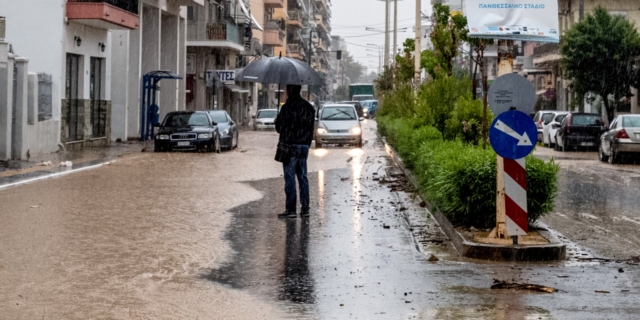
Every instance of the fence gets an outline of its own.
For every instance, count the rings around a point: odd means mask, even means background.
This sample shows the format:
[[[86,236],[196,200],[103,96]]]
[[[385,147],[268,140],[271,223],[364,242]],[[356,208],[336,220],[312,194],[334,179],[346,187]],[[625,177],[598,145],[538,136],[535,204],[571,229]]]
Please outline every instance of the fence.
[[[44,121],[52,118],[52,76],[48,74],[44,73],[39,73],[38,76],[38,121]]]

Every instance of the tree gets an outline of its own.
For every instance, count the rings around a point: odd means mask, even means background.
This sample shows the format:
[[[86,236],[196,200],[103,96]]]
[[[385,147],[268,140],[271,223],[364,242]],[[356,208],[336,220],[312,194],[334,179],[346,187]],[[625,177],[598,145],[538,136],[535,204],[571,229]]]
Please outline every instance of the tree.
[[[415,39],[409,38],[404,41],[403,46],[403,52],[395,56],[395,76],[396,84],[410,82],[414,78],[415,70],[414,62],[414,58],[413,54],[415,50]]]
[[[566,32],[560,47],[562,57],[561,62],[567,78],[572,79],[572,86],[577,95],[582,96],[590,92],[596,93],[602,97],[609,122],[613,119],[617,104],[622,98],[631,96],[630,86],[639,87],[636,79],[637,69],[635,57],[640,56],[640,37],[634,25],[622,17],[610,15],[604,7],[598,6],[593,13],[588,15]],[[609,101],[609,96],[613,96],[614,104]]]
[[[439,4],[435,4],[432,20],[434,24],[430,37],[434,47],[434,53],[440,61],[442,67],[448,76],[453,75],[453,69],[454,59],[458,56],[459,48],[468,32],[467,27],[467,18],[462,15],[457,15],[451,16],[449,6]]]
[[[349,86],[347,85],[339,85],[335,92],[335,100],[340,101],[344,101],[349,100]]]
[[[354,59],[352,55],[348,52],[343,52],[342,59],[342,65],[344,73],[344,76],[348,77],[351,83],[355,83],[359,82],[364,73],[365,67]],[[349,84],[348,82],[344,84]]]

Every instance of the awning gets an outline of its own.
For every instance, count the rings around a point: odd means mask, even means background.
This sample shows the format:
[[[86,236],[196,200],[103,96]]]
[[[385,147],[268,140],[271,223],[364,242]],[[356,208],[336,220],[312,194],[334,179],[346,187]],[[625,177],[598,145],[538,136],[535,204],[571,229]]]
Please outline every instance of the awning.
[[[235,84],[226,84],[225,82],[224,86],[229,89],[233,92],[238,93],[244,93],[248,94],[250,91],[247,89],[245,89]]]
[[[257,29],[261,31],[265,31],[263,29],[252,14],[249,13],[243,2],[244,1],[239,1],[240,7],[241,5],[241,10],[249,17],[251,18],[253,28]]]

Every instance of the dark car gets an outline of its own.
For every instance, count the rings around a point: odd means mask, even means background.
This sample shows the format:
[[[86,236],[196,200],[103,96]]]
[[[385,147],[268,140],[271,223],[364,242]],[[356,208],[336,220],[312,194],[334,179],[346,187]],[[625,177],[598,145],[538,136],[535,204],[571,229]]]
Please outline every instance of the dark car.
[[[220,151],[220,136],[217,128],[212,121],[208,113],[203,111],[182,111],[168,113],[163,122],[157,126],[158,130],[154,140],[154,150],[157,152],[161,151],[182,150],[189,150]]]
[[[365,117],[363,109],[361,102],[357,101],[343,101],[338,103],[339,104],[349,104],[354,106],[356,110],[358,117],[359,118],[363,118]]]
[[[553,124],[553,128],[558,128],[556,135],[556,150],[560,150],[565,151],[570,148],[585,147],[599,147],[600,137],[607,129],[605,123],[599,114],[591,113],[572,113],[565,117],[561,124]]]
[[[220,135],[221,147],[228,150],[238,147],[239,133],[235,122],[231,118],[225,110],[210,110],[206,112],[210,115],[213,122],[218,128]]]

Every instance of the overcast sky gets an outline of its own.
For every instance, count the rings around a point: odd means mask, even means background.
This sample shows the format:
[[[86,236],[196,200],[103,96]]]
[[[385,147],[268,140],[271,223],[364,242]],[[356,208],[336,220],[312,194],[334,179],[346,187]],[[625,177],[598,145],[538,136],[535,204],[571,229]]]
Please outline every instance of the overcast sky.
[[[348,51],[370,71],[377,71],[378,65],[378,52],[368,51],[363,46],[370,44],[377,44],[384,47],[384,33],[368,31],[365,30],[366,26],[384,31],[385,23],[385,2],[377,0],[331,0],[332,5],[331,36],[339,35],[347,41]],[[398,0],[398,30],[407,27],[406,32],[398,31],[398,48],[400,49],[405,39],[414,37],[415,13],[415,0]],[[431,14],[431,0],[422,0],[422,13]],[[393,0],[390,0],[390,28],[393,29]],[[391,33],[389,38],[391,51],[393,43],[393,34]]]

